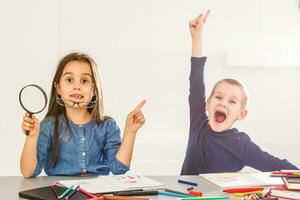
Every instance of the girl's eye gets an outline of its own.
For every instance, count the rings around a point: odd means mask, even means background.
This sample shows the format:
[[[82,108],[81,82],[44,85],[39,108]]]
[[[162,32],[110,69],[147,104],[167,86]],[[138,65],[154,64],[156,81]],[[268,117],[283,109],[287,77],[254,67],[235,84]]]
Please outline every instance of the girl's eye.
[[[90,80],[88,79],[82,79],[82,83],[85,84],[91,83],[90,82]]]
[[[215,96],[216,99],[221,99],[221,97],[219,96]]]
[[[66,77],[68,78],[65,78],[65,81],[68,83],[72,83],[73,81],[74,80],[70,77]]]

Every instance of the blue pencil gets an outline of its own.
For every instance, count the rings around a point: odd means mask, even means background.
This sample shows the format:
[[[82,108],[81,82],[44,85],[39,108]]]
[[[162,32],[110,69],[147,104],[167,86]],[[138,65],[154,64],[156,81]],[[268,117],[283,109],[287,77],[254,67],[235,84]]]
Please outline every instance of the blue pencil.
[[[189,185],[198,186],[198,184],[194,182],[184,180],[180,180],[179,178],[178,183],[188,184]]]
[[[159,191],[158,194],[161,195],[169,196],[173,197],[184,198],[191,197],[191,196],[187,194],[188,195],[186,195],[175,193],[163,191]]]

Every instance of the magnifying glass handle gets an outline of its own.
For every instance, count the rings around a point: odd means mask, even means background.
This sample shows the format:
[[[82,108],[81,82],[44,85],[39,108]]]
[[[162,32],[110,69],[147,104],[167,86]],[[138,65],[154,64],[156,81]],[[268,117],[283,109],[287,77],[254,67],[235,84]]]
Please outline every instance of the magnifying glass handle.
[[[27,137],[29,135],[29,131],[26,131],[25,134]],[[29,117],[32,118],[32,113],[29,113]]]

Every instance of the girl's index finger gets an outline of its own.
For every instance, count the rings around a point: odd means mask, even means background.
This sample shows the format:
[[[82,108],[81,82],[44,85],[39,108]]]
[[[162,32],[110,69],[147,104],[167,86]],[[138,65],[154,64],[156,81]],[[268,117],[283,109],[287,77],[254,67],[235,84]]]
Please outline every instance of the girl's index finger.
[[[142,101],[138,104],[134,110],[135,111],[140,111],[146,102],[146,100],[144,100]]]

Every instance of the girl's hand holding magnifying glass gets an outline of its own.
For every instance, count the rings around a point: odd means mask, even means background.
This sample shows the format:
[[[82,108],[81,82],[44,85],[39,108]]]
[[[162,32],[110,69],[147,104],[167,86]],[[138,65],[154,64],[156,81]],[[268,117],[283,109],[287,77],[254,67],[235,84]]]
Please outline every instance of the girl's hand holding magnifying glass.
[[[47,96],[45,91],[39,86],[35,84],[30,84],[25,86],[20,90],[19,95],[19,100],[20,104],[22,107],[26,112],[26,113],[23,118],[22,126],[21,127],[24,133],[28,136],[38,136],[38,135],[40,128],[40,123],[38,119],[34,116],[34,114],[38,114],[44,110],[47,104]]]
[[[40,126],[40,122],[33,114],[30,118],[30,114],[28,113],[26,113],[23,118],[22,126],[21,127],[24,133],[27,134],[28,132],[28,136],[31,137],[35,137],[37,138],[39,134]]]

